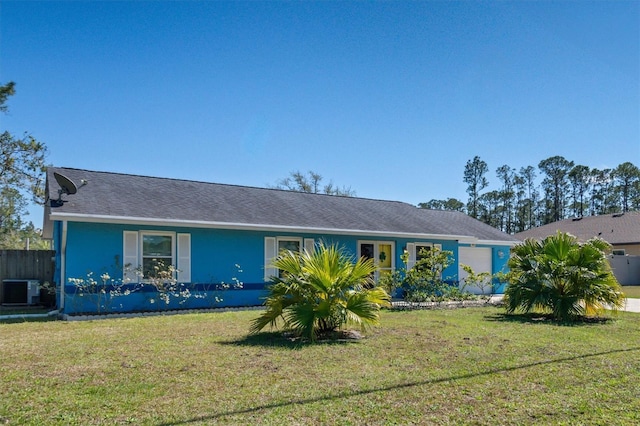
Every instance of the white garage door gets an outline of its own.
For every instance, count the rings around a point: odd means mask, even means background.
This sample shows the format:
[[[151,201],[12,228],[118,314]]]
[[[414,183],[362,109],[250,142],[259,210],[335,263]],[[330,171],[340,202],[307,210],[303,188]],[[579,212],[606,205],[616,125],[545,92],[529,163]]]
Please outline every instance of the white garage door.
[[[459,247],[459,264],[464,264],[470,266],[475,273],[487,272],[492,273],[492,252],[491,248],[463,247]],[[482,294],[482,289],[476,286],[468,285],[465,290],[475,294]],[[458,272],[461,284],[468,274],[459,266],[459,272]],[[485,289],[486,292],[489,289]]]

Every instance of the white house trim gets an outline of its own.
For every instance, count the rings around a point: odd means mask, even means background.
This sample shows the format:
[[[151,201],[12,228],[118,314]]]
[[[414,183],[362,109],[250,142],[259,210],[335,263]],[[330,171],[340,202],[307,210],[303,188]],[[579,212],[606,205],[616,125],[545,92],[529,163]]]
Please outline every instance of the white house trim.
[[[68,225],[66,219],[62,223],[61,247],[60,262],[61,260],[60,271],[60,277],[61,281],[60,286],[60,303],[59,310],[63,310],[65,305],[65,296],[66,274],[66,259],[67,241]]]
[[[414,240],[438,240],[457,241],[462,244],[485,244],[516,245],[518,241],[490,241],[480,240],[475,237],[462,235],[434,234],[423,234],[369,230],[336,228],[308,227],[262,224],[233,223],[229,222],[197,221],[118,216],[100,215],[85,215],[66,213],[51,213],[49,220],[63,220],[92,223],[104,223],[134,225],[141,225],[175,227],[187,227],[261,231],[278,232],[314,233],[336,235],[346,235],[375,237],[404,238]]]

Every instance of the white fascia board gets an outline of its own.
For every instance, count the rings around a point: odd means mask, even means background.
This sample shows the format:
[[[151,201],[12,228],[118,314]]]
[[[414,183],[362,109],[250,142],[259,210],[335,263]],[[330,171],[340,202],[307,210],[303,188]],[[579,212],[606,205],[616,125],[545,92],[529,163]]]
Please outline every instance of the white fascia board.
[[[225,222],[199,221],[131,217],[100,215],[83,215],[68,213],[51,213],[50,220],[63,220],[79,222],[119,224],[176,227],[210,228],[239,230],[294,232],[362,236],[372,236],[395,238],[424,239],[453,240],[461,243],[478,244],[478,239],[474,237],[461,235],[431,234],[378,231],[350,229],[307,227],[279,225],[235,223]]]
[[[475,243],[476,245],[480,245],[501,246],[507,246],[512,247],[520,243],[518,242],[520,241],[500,240],[482,240],[478,239]]]
[[[50,218],[51,214],[51,209],[48,203],[47,203],[44,208],[43,224],[42,231],[42,238],[44,239],[51,240],[53,237],[53,222]]]

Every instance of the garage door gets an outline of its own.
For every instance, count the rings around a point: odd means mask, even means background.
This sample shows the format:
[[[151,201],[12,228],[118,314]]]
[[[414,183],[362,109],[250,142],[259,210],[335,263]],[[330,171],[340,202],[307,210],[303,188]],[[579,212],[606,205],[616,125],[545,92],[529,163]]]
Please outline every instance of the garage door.
[[[492,252],[491,248],[463,247],[459,247],[459,265],[464,264],[470,266],[476,274],[483,272],[487,272],[492,273]],[[465,290],[475,294],[482,294],[482,289],[476,286],[468,285]],[[460,278],[461,286],[463,281],[466,278],[467,274],[460,265],[458,274]],[[489,291],[489,289],[485,289],[485,291]]]

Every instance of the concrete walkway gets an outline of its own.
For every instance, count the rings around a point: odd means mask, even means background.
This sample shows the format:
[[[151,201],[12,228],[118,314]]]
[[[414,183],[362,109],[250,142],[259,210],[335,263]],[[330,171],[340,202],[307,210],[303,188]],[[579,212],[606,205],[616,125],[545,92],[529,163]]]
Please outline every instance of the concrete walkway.
[[[633,312],[640,313],[640,299],[625,299],[625,306],[624,310],[629,312]]]

